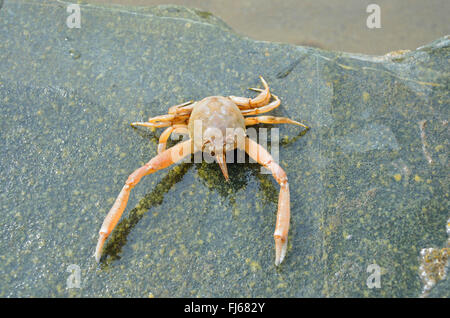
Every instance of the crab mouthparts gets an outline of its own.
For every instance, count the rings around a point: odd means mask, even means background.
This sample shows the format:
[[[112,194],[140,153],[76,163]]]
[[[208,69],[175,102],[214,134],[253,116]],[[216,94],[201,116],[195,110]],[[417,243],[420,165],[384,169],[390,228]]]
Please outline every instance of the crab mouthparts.
[[[224,154],[223,152],[216,155],[216,159],[227,182],[229,179],[226,162],[225,153]]]

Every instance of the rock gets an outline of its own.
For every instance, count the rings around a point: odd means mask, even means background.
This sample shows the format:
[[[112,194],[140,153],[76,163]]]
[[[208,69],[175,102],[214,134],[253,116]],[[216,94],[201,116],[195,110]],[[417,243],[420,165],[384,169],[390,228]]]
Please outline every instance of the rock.
[[[0,229],[1,273],[0,297],[112,296],[199,297],[418,297],[424,288],[419,274],[420,252],[424,247],[444,248],[447,240],[446,226],[448,217],[448,165],[449,37],[445,37],[412,52],[399,52],[380,57],[332,52],[284,44],[256,41],[239,36],[211,14],[175,6],[135,8],[81,4],[81,29],[66,26],[67,5],[61,1],[5,2],[0,10],[0,96],[1,116],[0,203],[3,212]],[[279,187],[270,175],[261,174],[257,164],[229,165],[230,183],[224,183],[218,165],[183,163],[147,177],[134,189],[125,214],[105,247],[106,260],[98,267],[93,256],[99,227],[128,175],[156,154],[156,141],[161,131],[130,128],[129,123],[165,113],[169,106],[213,95],[255,96],[246,88],[258,85],[262,74],[283,104],[271,114],[293,118],[312,126],[308,133],[289,125],[280,125],[280,162],[290,179],[292,216],[287,257],[279,268],[275,268],[273,234]],[[436,297],[450,297],[447,277],[429,295]]]

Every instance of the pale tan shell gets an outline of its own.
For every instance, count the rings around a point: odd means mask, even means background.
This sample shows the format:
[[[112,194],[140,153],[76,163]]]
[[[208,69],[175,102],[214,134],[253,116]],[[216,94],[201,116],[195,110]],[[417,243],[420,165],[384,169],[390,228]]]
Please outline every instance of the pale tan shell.
[[[195,104],[190,117],[188,125],[189,134],[194,143],[195,149],[214,154],[215,153],[230,151],[236,148],[236,134],[240,137],[245,137],[245,120],[240,110],[234,102],[227,98],[220,96],[212,96],[203,99]],[[198,131],[194,134],[194,125]]]

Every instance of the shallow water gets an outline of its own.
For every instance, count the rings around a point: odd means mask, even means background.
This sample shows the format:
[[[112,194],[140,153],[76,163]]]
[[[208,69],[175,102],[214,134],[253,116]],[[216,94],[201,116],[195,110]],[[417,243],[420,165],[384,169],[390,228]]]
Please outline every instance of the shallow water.
[[[207,1],[199,0],[89,0],[93,3],[113,3],[129,5],[149,6],[163,4],[177,4],[200,9],[211,12],[220,17],[236,31],[253,39],[288,43],[311,46],[332,50],[379,55],[402,49],[408,49],[413,50],[440,37],[450,34],[450,25],[448,17],[450,10],[450,2],[446,0],[393,0],[342,0],[338,1],[320,0],[285,0],[281,1],[267,0],[211,0]],[[369,29],[366,25],[366,20],[369,15],[366,11],[367,6],[372,3],[379,4],[381,11],[381,29]]]

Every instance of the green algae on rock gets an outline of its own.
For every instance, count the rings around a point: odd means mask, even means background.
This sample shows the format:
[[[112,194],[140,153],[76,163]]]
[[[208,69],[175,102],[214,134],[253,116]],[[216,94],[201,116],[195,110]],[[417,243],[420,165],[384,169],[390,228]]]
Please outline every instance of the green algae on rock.
[[[450,38],[446,37],[395,58],[358,55],[253,40],[239,36],[214,16],[176,6],[145,8],[81,4],[81,29],[69,29],[66,24],[68,3],[48,1],[5,1],[0,11],[0,141],[2,149],[0,179],[5,191],[0,192],[2,215],[0,222],[1,296],[60,296],[251,297],[418,297],[424,288],[419,273],[421,249],[444,247],[447,241],[448,199],[448,127]],[[231,182],[226,185],[216,164],[180,164],[144,178],[131,195],[128,208],[106,247],[107,260],[98,268],[93,257],[99,227],[128,174],[155,155],[158,133],[129,127],[129,123],[165,113],[169,106],[212,95],[251,96],[246,88],[257,85],[261,74],[283,102],[273,115],[294,118],[312,127],[305,135],[296,127],[280,126],[280,163],[289,177],[291,192],[291,224],[287,256],[280,268],[275,268],[273,240],[278,186],[271,176],[260,174],[257,164],[229,165]],[[380,288],[369,288],[367,268],[373,263],[380,267]],[[448,276],[431,288],[430,297],[449,297]],[[66,288],[71,264],[80,268],[81,288]]]

